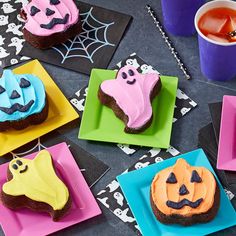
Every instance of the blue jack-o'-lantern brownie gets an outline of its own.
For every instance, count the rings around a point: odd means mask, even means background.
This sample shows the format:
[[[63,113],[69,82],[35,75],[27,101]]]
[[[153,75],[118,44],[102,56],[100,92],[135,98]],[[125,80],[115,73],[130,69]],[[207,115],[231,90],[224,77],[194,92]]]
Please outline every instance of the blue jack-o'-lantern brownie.
[[[37,77],[31,74],[15,74],[10,70],[4,70],[2,77],[0,80],[0,131],[4,131],[11,128],[19,130],[23,129],[32,124],[38,124],[43,122],[47,118],[48,112],[48,106],[47,97],[44,86],[41,80]]]

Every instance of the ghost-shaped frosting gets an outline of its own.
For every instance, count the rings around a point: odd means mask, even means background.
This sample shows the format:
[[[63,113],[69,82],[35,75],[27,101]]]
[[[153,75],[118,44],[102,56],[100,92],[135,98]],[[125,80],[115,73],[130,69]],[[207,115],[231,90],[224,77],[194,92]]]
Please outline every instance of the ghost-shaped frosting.
[[[160,80],[159,75],[156,73],[141,74],[137,71],[135,67],[128,65],[120,69],[117,75],[116,79],[108,80],[103,81],[100,87],[103,93],[113,98],[116,102],[119,107],[128,117],[128,121],[126,126],[131,129],[137,130],[144,126],[145,124],[149,122],[152,117],[151,95],[156,85]]]
[[[5,194],[13,196],[21,196],[23,195],[34,201],[46,203],[52,207],[54,211],[63,209],[68,201],[69,197],[69,192],[67,188],[63,182],[58,178],[54,170],[50,153],[46,150],[41,150],[38,154],[33,160],[22,158],[17,158],[12,160],[9,165],[9,170],[14,178],[7,182],[3,185],[2,190]]]

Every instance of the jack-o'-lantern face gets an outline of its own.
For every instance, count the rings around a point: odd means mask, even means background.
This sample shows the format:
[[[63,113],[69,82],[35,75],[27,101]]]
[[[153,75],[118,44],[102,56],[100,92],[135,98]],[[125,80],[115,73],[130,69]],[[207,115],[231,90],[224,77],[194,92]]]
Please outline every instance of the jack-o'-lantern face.
[[[45,105],[45,98],[46,98],[44,86],[40,79],[33,75],[27,74],[23,74],[21,75],[15,74],[10,70],[4,70],[2,77],[0,79],[0,122],[20,120],[20,119],[24,119],[29,116],[33,114],[41,112],[41,111]]]
[[[21,112],[25,112],[29,110],[33,105],[35,101],[32,99],[28,101],[25,98],[23,90],[24,90],[31,86],[31,83],[27,80],[22,77],[19,84],[16,83],[15,86],[16,89],[12,90],[8,86],[8,84],[6,85],[7,87],[4,88],[4,87],[0,85],[0,99],[1,97],[4,104],[4,101],[7,106],[8,104],[8,107],[4,107],[3,104],[2,105],[0,101],[0,110],[1,111],[9,115],[11,115],[15,112],[17,111]]]
[[[177,161],[175,165],[165,169],[159,172],[155,177],[153,181],[151,191],[154,203],[159,210],[166,215],[176,214],[184,216],[188,216],[194,214],[200,214],[208,211],[212,206],[214,201],[214,197],[216,188],[216,183],[215,179],[213,175],[207,168],[201,167],[190,166],[185,160],[180,158]]]
[[[51,34],[64,31],[72,25],[77,23],[79,13],[77,8],[73,0],[32,0],[22,9],[25,15],[26,21],[25,28],[34,35],[43,36],[51,35]]]

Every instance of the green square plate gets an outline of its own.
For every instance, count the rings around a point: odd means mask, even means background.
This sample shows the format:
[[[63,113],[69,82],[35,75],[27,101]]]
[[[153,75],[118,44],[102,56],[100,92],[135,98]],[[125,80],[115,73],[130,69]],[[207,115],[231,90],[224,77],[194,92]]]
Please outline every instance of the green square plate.
[[[176,95],[178,79],[177,77],[161,76],[162,88],[160,94],[152,101],[153,113],[153,119],[152,124],[146,131],[139,134],[128,134],[124,132],[124,123],[119,119],[115,115],[111,109],[101,104],[97,95],[100,84],[105,80],[110,79],[115,79],[117,72],[111,70],[93,69],[91,74],[85,106],[80,128],[79,137],[81,139],[111,142],[138,145],[150,147],[164,148],[168,148],[170,144],[170,140]]]

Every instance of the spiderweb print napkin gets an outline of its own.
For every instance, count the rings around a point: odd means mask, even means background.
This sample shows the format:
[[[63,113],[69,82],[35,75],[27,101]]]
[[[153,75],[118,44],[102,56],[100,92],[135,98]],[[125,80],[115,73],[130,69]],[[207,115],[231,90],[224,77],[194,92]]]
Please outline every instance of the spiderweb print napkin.
[[[23,46],[24,41],[22,30],[24,23],[19,14],[22,7],[27,4],[28,0],[1,0],[0,3],[0,67],[4,68],[18,63],[30,58],[19,55],[19,53]]]
[[[175,122],[179,119],[185,115],[198,105],[182,91],[179,89],[177,89],[176,102],[173,122]],[[154,69],[151,65],[147,65],[141,58],[136,55],[136,53],[133,53],[128,57],[117,64],[113,69],[118,69],[128,64],[133,66],[141,73],[148,73],[153,72],[160,73]],[[75,97],[70,99],[70,101],[78,111],[78,112],[81,118],[84,109],[85,101],[87,94],[88,87],[86,86],[85,86],[75,93]],[[127,154],[130,155],[134,154],[136,151],[140,149],[140,146],[131,145],[117,144],[118,147]]]
[[[92,68],[107,68],[110,61],[131,19],[131,16],[92,5],[78,1],[75,2],[79,9],[82,23],[82,32],[75,37],[70,39],[64,43],[47,50],[42,50],[34,48],[28,43],[25,44],[21,52],[22,55],[29,56],[33,58],[37,58],[40,60],[82,73],[89,74]]]

